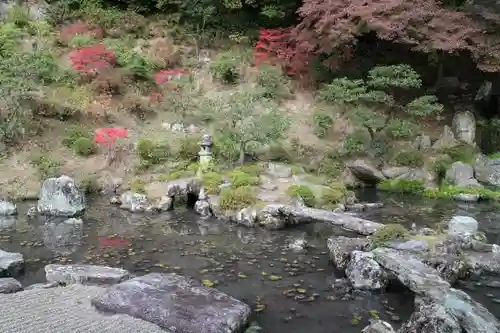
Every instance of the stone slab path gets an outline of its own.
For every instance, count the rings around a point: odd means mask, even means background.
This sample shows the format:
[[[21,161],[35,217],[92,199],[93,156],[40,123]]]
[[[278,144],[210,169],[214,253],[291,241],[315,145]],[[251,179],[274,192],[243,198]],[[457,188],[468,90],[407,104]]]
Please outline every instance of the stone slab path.
[[[114,315],[105,315],[97,312],[90,302],[91,299],[103,293],[105,289],[100,287],[77,285],[71,285],[67,287],[28,290],[12,294],[0,295],[0,332],[5,333],[114,333],[163,333],[168,332],[151,323],[122,314]]]

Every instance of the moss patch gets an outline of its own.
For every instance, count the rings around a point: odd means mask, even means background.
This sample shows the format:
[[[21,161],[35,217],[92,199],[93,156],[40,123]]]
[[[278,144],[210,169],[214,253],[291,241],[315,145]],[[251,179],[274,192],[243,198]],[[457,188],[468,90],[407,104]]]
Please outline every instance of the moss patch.
[[[422,153],[417,151],[404,151],[397,153],[393,158],[393,164],[397,166],[416,167],[421,167],[424,163],[424,158]]]
[[[347,191],[343,185],[339,184],[332,184],[331,186],[322,190],[321,196],[319,200],[319,205],[323,208],[327,208],[331,209],[336,207],[336,205],[342,202],[345,198]]]
[[[479,152],[477,147],[474,147],[466,143],[462,142],[454,146],[441,149],[441,152],[450,156],[453,162],[460,161],[466,163],[471,163],[474,159],[477,153]]]
[[[144,181],[140,179],[134,179],[130,184],[130,190],[135,193],[146,193],[145,186],[146,185]]]
[[[371,235],[369,239],[373,246],[378,247],[385,245],[388,242],[396,240],[405,240],[409,239],[410,235],[409,231],[403,226],[399,224],[388,224],[383,226],[379,229],[372,235]]]

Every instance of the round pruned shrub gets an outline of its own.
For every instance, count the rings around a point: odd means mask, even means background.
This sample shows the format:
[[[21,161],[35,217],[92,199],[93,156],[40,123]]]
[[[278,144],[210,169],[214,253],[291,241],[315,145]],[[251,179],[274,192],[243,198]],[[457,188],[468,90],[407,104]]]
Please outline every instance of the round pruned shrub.
[[[245,208],[254,205],[257,201],[257,196],[255,191],[253,187],[247,186],[241,186],[243,187],[231,188],[226,188],[221,190],[219,197],[219,206],[221,210],[226,211],[233,211]]]

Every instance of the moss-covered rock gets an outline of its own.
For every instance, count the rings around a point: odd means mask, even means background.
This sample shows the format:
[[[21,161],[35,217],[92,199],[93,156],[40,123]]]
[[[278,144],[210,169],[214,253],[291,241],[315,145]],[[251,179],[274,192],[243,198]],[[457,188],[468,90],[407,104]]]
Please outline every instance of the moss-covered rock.
[[[314,207],[316,203],[316,198],[313,191],[312,192],[311,188],[305,185],[294,184],[289,187],[286,192],[287,195],[292,198],[301,198],[306,206],[310,207]]]
[[[387,224],[379,229],[369,238],[371,243],[374,247],[380,247],[391,241],[398,240],[406,240],[410,238],[410,234],[408,230],[403,226],[399,224]]]
[[[228,177],[230,182],[233,187],[254,186],[259,185],[260,183],[260,179],[258,176],[254,176],[246,172],[244,172],[240,170],[234,170],[228,174]]]

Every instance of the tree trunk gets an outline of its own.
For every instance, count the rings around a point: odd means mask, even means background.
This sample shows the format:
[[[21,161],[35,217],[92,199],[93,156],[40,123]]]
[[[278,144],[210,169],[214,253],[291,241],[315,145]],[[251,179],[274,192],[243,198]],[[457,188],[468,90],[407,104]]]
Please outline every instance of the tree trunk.
[[[239,154],[239,161],[238,161],[240,165],[242,165],[244,164],[245,152],[245,148],[246,144],[244,143],[240,143]]]

